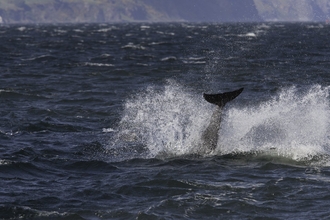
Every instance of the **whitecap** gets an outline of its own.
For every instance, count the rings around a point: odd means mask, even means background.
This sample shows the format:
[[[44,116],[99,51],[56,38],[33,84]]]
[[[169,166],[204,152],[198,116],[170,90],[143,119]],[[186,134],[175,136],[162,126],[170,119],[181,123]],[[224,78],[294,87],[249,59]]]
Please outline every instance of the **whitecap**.
[[[140,28],[143,29],[149,29],[151,27],[146,25],[141,25]]]
[[[109,27],[111,28],[103,28],[96,31],[98,32],[108,32],[113,30],[113,28]]]
[[[93,66],[104,67],[102,66],[107,67],[112,67],[115,65],[111,64],[97,63],[93,63],[87,62],[86,61],[85,66]]]
[[[23,61],[29,61],[40,60],[55,59],[55,57],[51,55],[47,54],[43,55],[42,55],[35,57],[33,57],[25,59],[20,59]]]
[[[251,32],[244,34],[237,35],[240,37],[257,37],[257,35],[255,33]]]
[[[160,45],[165,44],[168,42],[162,41],[160,42],[152,42],[148,45]]]
[[[104,133],[109,133],[114,132],[116,131],[112,128],[103,128],[102,131]]]
[[[325,27],[321,24],[317,24],[319,25],[307,25],[306,27],[309,29],[321,29]]]
[[[13,92],[10,90],[0,89],[0,93],[6,92],[4,93],[9,92]]]
[[[20,31],[25,31],[27,28],[23,26],[16,29]]]
[[[202,65],[206,64],[206,61],[191,61],[183,60],[182,62],[185,64],[191,64]]]
[[[171,61],[175,61],[178,59],[174,56],[171,56],[163,58],[160,60],[164,62]]]
[[[145,67],[149,66],[149,64],[143,63],[136,63],[136,65],[141,66],[145,66]]]
[[[61,33],[63,34],[68,32],[68,31],[60,29],[55,29],[54,32]]]
[[[197,61],[203,60],[207,59],[204,57],[190,57],[187,59]]]
[[[104,54],[102,54],[101,57],[108,57],[112,55],[106,53]]]
[[[169,35],[174,36],[176,34],[172,32],[167,32],[166,35]]]
[[[123,49],[138,49],[145,50],[146,48],[140,45],[136,45],[130,42],[129,44],[128,42],[128,44],[121,47]]]
[[[260,29],[270,29],[271,27],[271,26],[264,24],[260,24],[262,25],[258,25],[257,28]]]
[[[186,28],[187,28],[191,29],[197,27],[193,25],[189,25],[183,24],[182,26]]]
[[[207,58],[203,57],[190,57],[187,59],[183,59],[182,62],[186,64],[194,64],[199,65],[206,64],[206,60],[205,59]]]
[[[12,161],[4,159],[0,159],[0,165],[9,165],[15,163]]]

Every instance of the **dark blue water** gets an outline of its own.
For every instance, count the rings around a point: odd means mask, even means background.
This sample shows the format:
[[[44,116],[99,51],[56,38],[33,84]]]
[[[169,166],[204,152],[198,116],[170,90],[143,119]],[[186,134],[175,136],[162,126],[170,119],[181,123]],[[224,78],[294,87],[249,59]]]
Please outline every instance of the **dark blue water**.
[[[315,23],[291,24],[211,24],[117,24],[0,26],[0,219],[285,219],[328,219],[330,215],[330,137],[330,107],[329,92],[330,46],[329,42],[330,26]],[[217,148],[211,152],[202,145],[201,136],[208,124],[215,107],[203,100],[202,92],[213,93],[229,91],[245,87],[242,94],[225,107]]]

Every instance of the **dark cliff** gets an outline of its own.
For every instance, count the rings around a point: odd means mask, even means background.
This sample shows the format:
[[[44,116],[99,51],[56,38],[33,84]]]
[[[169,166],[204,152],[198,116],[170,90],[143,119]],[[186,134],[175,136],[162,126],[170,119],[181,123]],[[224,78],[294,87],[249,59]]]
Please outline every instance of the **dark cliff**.
[[[164,14],[168,15],[169,18],[175,18],[179,20],[192,21],[204,21],[227,22],[236,22],[240,21],[242,22],[257,21],[261,20],[253,0],[206,0],[208,1],[202,0],[160,0],[156,1],[152,0],[144,0],[142,1],[152,6],[158,11]]]
[[[184,21],[194,22],[198,21],[203,22],[241,22],[264,21],[322,21],[329,20],[330,16],[330,0],[0,0],[0,22],[9,23],[66,23],[89,22],[138,22],[142,21],[153,22]]]
[[[91,1],[89,0],[13,0],[9,1],[0,1],[0,15],[4,23],[61,23],[84,22],[114,22],[137,21],[147,21],[151,22],[166,21],[213,21],[215,22],[260,21],[259,15],[253,0],[193,0],[99,0]]]
[[[330,0],[254,0],[258,11],[263,20],[268,21],[324,21],[330,17]]]

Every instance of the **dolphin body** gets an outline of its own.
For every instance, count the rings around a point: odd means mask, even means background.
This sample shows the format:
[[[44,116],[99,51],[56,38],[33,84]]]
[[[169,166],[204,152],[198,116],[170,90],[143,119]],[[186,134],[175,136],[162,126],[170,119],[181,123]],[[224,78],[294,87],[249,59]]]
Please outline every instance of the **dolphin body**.
[[[202,135],[203,147],[205,147],[209,150],[212,151],[216,148],[219,135],[219,132],[221,120],[222,110],[226,103],[236,98],[243,90],[243,88],[230,92],[215,94],[203,94],[204,99],[208,102],[217,105],[216,109],[213,113],[209,124],[205,131],[204,131]]]

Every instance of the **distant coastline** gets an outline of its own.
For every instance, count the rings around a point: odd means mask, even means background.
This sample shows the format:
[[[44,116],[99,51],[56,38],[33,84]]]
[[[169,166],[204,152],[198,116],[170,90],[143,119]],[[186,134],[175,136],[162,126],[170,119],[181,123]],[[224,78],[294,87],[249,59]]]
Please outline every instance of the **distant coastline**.
[[[196,22],[240,22],[281,21],[296,21],[300,22],[309,21],[326,21],[330,16],[330,1],[326,0],[245,0],[171,0],[99,0],[95,1],[85,0],[17,0],[6,1],[0,1],[0,23],[6,23],[10,24],[21,23],[71,23],[126,22],[173,22],[177,21]]]

